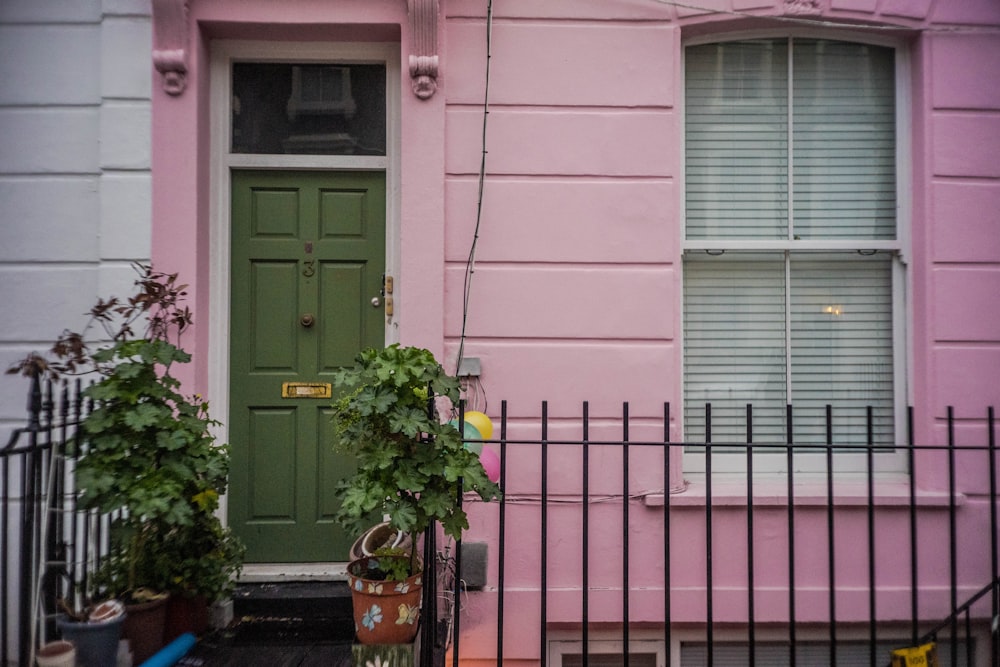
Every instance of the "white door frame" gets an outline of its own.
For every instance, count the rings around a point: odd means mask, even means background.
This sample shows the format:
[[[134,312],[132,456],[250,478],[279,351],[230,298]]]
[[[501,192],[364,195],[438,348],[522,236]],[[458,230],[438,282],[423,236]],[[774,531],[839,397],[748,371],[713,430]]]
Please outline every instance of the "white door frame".
[[[217,414],[224,414],[223,423],[215,433],[222,442],[228,442],[229,375],[230,243],[231,210],[230,173],[233,168],[348,171],[383,171],[386,175],[386,271],[391,275],[399,274],[400,204],[400,49],[397,43],[278,42],[219,40],[212,43],[210,70],[210,137],[209,298],[212,305],[208,314],[209,338],[208,390]],[[237,154],[230,153],[231,101],[231,64],[238,61],[257,62],[334,63],[384,63],[386,67],[386,156],[283,155]],[[385,336],[387,344],[398,340],[398,327],[395,319],[387,318]],[[226,499],[222,498],[220,509],[223,521],[227,521]],[[287,575],[288,565],[282,565],[282,572]],[[243,578],[248,579],[246,569]]]

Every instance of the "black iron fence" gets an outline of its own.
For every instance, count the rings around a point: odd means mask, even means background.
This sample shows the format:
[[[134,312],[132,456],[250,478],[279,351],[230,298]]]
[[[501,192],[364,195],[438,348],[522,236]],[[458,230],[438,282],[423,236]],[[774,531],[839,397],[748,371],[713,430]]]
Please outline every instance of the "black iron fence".
[[[943,665],[1000,665],[995,622],[999,608],[996,426],[993,411],[957,416],[953,410],[929,423],[927,443],[914,437],[912,412],[904,445],[837,442],[831,410],[827,410],[825,444],[761,443],[688,443],[671,441],[669,404],[656,419],[630,417],[627,403],[618,418],[591,419],[587,403],[578,417],[551,419],[543,403],[540,419],[508,419],[505,401],[491,446],[500,454],[503,501],[475,508],[476,533],[494,536],[485,592],[468,595],[459,581],[444,607],[453,610],[452,660],[533,661],[560,667],[608,664],[593,656],[611,651],[620,665],[687,665],[888,665],[888,650],[938,641]],[[0,592],[0,650],[3,664],[28,664],[28,650],[51,632],[56,599],[80,593],[106,547],[106,520],[76,508],[72,466],[65,448],[81,445],[77,426],[86,410],[79,385],[53,387],[34,381],[30,393],[28,426],[15,432],[0,452]],[[445,639],[439,624],[426,624],[422,664],[439,664]],[[706,408],[706,433],[711,433],[711,410]],[[752,410],[747,409],[747,432],[752,434]],[[790,426],[797,414],[790,407],[785,415]]]
[[[559,667],[598,665],[888,665],[891,651],[936,642],[942,665],[1000,665],[997,640],[998,584],[997,462],[993,409],[959,417],[952,411],[923,425],[940,444],[925,444],[914,437],[912,410],[903,446],[873,442],[852,443],[836,441],[831,409],[825,411],[826,443],[805,445],[792,442],[794,410],[787,409],[788,440],[784,443],[711,443],[711,406],[706,406],[708,443],[671,442],[669,404],[658,421],[630,419],[627,403],[618,419],[591,420],[588,405],[572,419],[549,419],[547,403],[541,406],[541,420],[509,420],[504,401],[497,436],[488,444],[500,453],[503,502],[478,508],[480,534],[495,535],[491,553],[496,561],[485,593],[476,593],[456,624],[452,659],[485,661],[528,660]],[[747,434],[752,433],[752,409],[747,406]]]
[[[66,449],[80,444],[79,424],[86,408],[79,383],[58,385],[40,382],[37,378],[32,380],[29,393],[27,426],[14,431],[0,452],[0,606],[0,665],[31,665],[32,647],[55,636],[54,622],[59,598],[71,601],[86,590],[88,577],[107,548],[107,519],[77,508],[72,463],[66,456]]]

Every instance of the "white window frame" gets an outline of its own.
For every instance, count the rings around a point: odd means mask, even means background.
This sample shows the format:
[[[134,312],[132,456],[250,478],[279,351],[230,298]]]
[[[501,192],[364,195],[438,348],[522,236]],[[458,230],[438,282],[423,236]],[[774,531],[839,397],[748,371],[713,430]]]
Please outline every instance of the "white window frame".
[[[568,655],[581,655],[586,651],[587,655],[604,654],[621,657],[624,644],[620,639],[603,638],[599,637],[590,640],[586,646],[578,639],[553,639],[548,642],[548,658],[546,664],[552,667],[564,667],[563,656]],[[655,660],[657,667],[667,667],[665,642],[661,639],[629,638],[629,654],[655,654]]]
[[[864,250],[881,250],[895,252],[892,271],[893,327],[894,415],[895,451],[875,454],[875,472],[884,477],[905,475],[907,468],[905,453],[900,447],[906,444],[907,406],[912,403],[907,371],[911,367],[908,320],[911,272],[905,270],[911,251],[911,100],[911,62],[908,48],[903,41],[863,32],[803,29],[799,30],[765,30],[703,35],[683,40],[681,46],[681,80],[678,109],[685,110],[686,47],[698,45],[771,38],[808,38],[860,43],[892,48],[895,54],[896,216],[896,240],[864,241]],[[830,251],[859,249],[859,242],[851,240],[688,240],[687,233],[685,164],[682,160],[680,171],[680,262],[683,285],[684,253],[691,251],[735,250],[742,251]],[[787,459],[782,448],[779,454],[754,451],[754,476],[787,474]],[[712,459],[713,473],[746,473],[746,454],[742,449],[737,453],[716,453]],[[826,457],[823,453],[795,454],[794,473],[821,473],[825,471]],[[837,453],[836,466],[838,474],[862,474],[867,467],[866,455]],[[692,481],[698,483],[706,471],[704,451],[685,451],[683,462],[684,471],[693,475]],[[680,125],[681,156],[686,156],[686,118]],[[681,294],[681,332],[683,332],[683,294]],[[682,433],[686,433],[683,408],[681,422]],[[682,353],[681,358],[681,378],[685,371]],[[681,333],[682,351],[685,342]]]
[[[877,641],[879,645],[888,644],[896,648],[912,647],[911,630],[907,624],[879,622],[877,626]],[[682,629],[671,633],[671,659],[669,667],[681,667],[682,652],[686,645],[704,644],[706,639],[704,631]],[[988,622],[973,624],[970,638],[978,650],[974,650],[973,667],[988,667],[990,659],[989,653],[990,639]],[[865,649],[864,661],[867,665],[867,643],[870,637],[867,623],[840,623],[837,630],[838,643],[863,645]],[[744,647],[749,652],[746,629],[720,628],[714,634],[713,639],[716,648],[737,646]],[[823,626],[797,626],[797,643],[829,644],[829,631]],[[758,645],[788,643],[788,629],[781,627],[763,627],[757,626],[755,640]],[[949,646],[945,639],[938,643],[938,659],[948,656]],[[841,661],[847,654],[847,650],[839,650],[837,656]],[[919,628],[921,634],[928,630],[929,626]],[[761,659],[758,655],[757,664],[761,664]],[[886,664],[890,657],[885,655]]]

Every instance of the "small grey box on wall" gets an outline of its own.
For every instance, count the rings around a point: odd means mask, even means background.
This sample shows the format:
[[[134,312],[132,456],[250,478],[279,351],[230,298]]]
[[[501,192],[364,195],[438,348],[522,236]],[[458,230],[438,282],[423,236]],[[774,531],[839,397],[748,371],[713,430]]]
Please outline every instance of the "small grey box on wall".
[[[466,590],[482,590],[486,585],[487,577],[488,547],[487,543],[463,543],[461,545],[461,567],[460,578],[465,584]]]

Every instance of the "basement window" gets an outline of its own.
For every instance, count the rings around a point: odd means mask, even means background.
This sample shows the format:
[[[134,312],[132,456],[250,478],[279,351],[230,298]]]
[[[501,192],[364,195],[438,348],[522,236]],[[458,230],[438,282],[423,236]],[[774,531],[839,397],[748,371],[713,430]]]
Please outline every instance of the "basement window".
[[[628,663],[630,667],[666,667],[664,642],[649,640],[629,641]],[[590,641],[587,650],[587,667],[623,667],[625,663],[622,642],[610,640]],[[584,648],[581,641],[551,641],[549,645],[549,657],[548,664],[554,667],[584,667]]]

